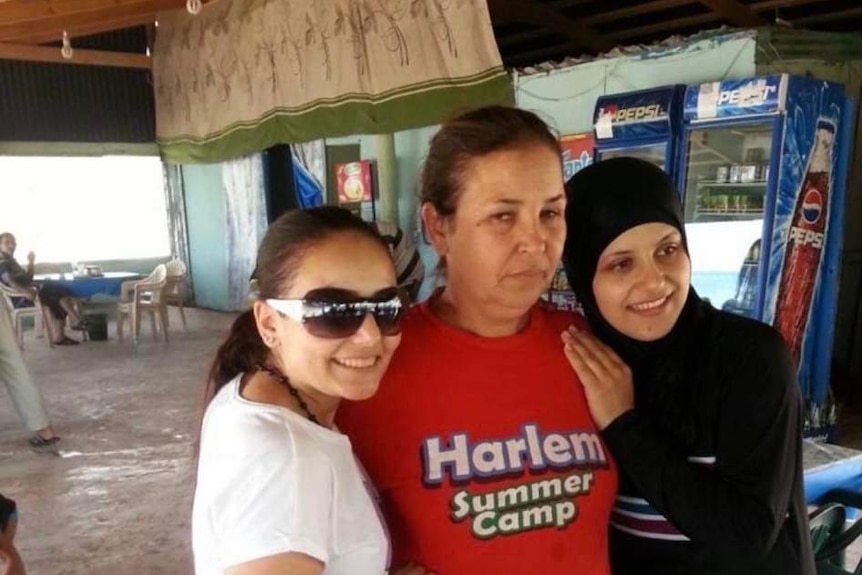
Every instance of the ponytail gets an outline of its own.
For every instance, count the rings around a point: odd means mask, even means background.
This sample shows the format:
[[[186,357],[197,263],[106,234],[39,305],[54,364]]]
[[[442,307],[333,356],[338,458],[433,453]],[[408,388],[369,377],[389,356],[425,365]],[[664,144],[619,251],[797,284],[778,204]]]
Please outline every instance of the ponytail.
[[[239,374],[247,372],[255,371],[258,365],[265,362],[270,350],[264,345],[257,328],[253,312],[250,308],[238,316],[232,325],[230,333],[218,350],[209,372],[206,388],[204,406],[208,405],[222,387]]]

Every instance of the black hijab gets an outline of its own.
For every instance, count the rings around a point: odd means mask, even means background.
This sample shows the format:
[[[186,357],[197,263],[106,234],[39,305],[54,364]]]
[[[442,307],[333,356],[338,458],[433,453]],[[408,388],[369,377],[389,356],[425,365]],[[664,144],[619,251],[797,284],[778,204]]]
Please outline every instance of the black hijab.
[[[566,218],[568,229],[563,258],[566,274],[594,334],[618,353],[634,372],[636,407],[654,411],[656,418],[687,443],[694,442],[696,433],[691,415],[686,413],[692,394],[692,369],[696,364],[696,342],[701,341],[699,332],[705,329],[708,304],[703,304],[691,286],[686,303],[675,325],[667,335],[655,341],[645,342],[628,337],[609,324],[598,309],[592,287],[599,257],[606,247],[622,233],[641,224],[659,222],[675,227],[681,234],[683,246],[687,249],[683,211],[673,180],[656,165],[633,158],[615,158],[596,163],[578,172],[566,184],[567,201]]]

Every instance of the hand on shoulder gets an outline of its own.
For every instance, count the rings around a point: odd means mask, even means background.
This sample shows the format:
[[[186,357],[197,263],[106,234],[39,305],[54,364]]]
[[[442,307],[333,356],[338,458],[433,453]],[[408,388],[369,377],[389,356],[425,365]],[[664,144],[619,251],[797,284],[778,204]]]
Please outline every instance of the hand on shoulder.
[[[631,370],[614,351],[589,333],[573,326],[561,334],[564,345],[564,352],[570,364],[577,374],[583,386],[591,414],[598,428],[602,430],[624,413],[634,408],[634,396],[633,379]]]

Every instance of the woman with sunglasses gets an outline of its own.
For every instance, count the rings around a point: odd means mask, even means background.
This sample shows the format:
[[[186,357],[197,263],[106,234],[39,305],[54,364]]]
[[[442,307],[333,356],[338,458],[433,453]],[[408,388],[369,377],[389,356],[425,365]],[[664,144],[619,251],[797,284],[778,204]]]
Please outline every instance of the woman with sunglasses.
[[[469,112],[446,123],[432,140],[421,178],[421,212],[424,229],[439,257],[445,286],[407,313],[402,342],[376,396],[367,401],[345,403],[339,413],[339,427],[347,433],[381,495],[383,510],[391,531],[395,563],[411,561],[445,575],[490,573],[608,575],[607,526],[616,486],[616,472],[591,418],[580,386],[558,343],[561,331],[577,318],[573,314],[553,311],[538,302],[558,267],[566,231],[563,215],[566,202],[558,141],[538,116],[520,109],[492,107]]]
[[[404,305],[387,246],[375,231],[343,209],[326,207],[286,213],[270,226],[259,248],[256,271],[257,293],[252,308],[238,317],[212,365],[206,393],[207,406],[202,424],[193,518],[193,548],[197,575],[321,575],[382,575],[388,567],[389,541],[363,474],[354,457],[349,440],[334,427],[333,420],[341,399],[361,400],[373,395],[399,341]],[[425,571],[411,567],[403,573],[417,575]]]
[[[614,575],[814,575],[802,476],[802,409],[793,361],[779,333],[768,325],[713,309],[690,288],[691,269],[680,202],[673,180],[655,165],[631,157],[602,161],[577,173],[567,184],[569,233],[564,254],[565,269],[595,336],[580,330],[564,335],[567,353],[585,388],[591,411],[621,469],[620,491],[611,520],[611,558]]]

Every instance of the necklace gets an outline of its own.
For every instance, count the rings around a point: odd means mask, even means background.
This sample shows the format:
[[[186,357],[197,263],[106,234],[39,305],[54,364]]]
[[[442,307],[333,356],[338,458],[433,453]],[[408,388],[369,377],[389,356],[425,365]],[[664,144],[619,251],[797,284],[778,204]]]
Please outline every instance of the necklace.
[[[266,373],[273,377],[285,386],[286,386],[291,396],[296,400],[300,407],[305,413],[307,419],[316,424],[322,425],[315,415],[311,411],[307,404],[301,397],[298,391],[280,371],[273,367],[262,364],[258,364],[258,370]]]

